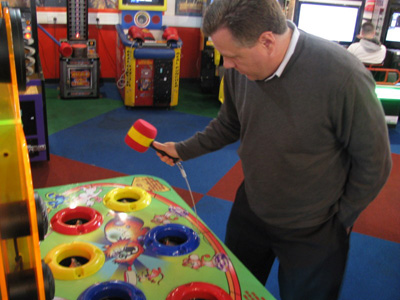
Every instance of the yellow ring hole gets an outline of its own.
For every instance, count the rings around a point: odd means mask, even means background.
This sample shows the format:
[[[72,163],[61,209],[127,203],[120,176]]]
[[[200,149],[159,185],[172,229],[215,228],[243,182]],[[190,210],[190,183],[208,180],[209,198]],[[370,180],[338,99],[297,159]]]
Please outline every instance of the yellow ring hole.
[[[44,259],[50,268],[55,279],[64,280],[76,280],[88,277],[101,269],[105,261],[105,256],[102,250],[92,244],[81,242],[74,242],[67,244],[62,244],[54,248],[48,253]],[[71,264],[71,266],[64,266],[60,264],[64,259],[79,257],[86,259],[88,261],[82,265],[76,264]]]
[[[149,193],[142,189],[135,187],[126,187],[124,188],[116,188],[107,193],[104,197],[103,200],[104,205],[111,209],[115,211],[124,212],[128,212],[137,211],[146,208],[151,202],[151,197]]]

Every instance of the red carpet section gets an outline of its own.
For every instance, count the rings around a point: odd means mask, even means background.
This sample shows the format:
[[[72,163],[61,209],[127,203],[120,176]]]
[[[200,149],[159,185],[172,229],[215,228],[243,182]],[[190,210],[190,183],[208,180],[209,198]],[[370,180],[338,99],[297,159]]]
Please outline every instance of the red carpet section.
[[[224,199],[228,200],[233,202],[234,201],[237,189],[243,180],[244,179],[243,174],[241,161],[235,164],[230,171],[206,194],[213,197]]]
[[[31,164],[33,183],[35,189],[54,186],[78,183],[89,181],[101,180],[104,179],[129,175],[90,165],[55,155],[50,155],[50,160],[42,162],[35,162]]]
[[[354,231],[368,235],[399,243],[400,243],[400,185],[399,187],[400,179],[400,155],[392,153],[393,165],[391,174],[386,184],[378,196],[359,217],[354,227]]]

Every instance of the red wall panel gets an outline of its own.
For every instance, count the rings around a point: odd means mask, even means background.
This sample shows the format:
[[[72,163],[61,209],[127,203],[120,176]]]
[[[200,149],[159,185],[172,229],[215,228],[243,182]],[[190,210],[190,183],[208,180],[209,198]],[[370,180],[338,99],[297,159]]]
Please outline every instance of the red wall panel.
[[[177,28],[179,36],[183,43],[182,50],[181,65],[180,78],[199,78],[200,76],[201,57],[200,46],[200,40],[201,36],[199,28],[185,28]]]
[[[58,45],[45,34],[42,30],[38,28],[39,53],[42,67],[45,79],[59,78],[59,58]],[[45,30],[57,40],[64,38],[66,38],[67,34],[66,25],[55,25],[41,25]]]
[[[100,58],[100,74],[101,78],[116,78],[116,48],[117,34],[114,25],[102,25],[98,27],[95,25],[89,25],[89,39],[95,39],[97,42],[97,51]],[[182,51],[180,78],[198,78],[200,74],[200,32],[199,28],[177,28],[179,36],[183,42]],[[42,30],[38,29],[39,45],[40,58],[45,79],[55,79],[59,78],[59,58],[58,45],[45,34]],[[67,32],[66,25],[48,24],[43,24],[42,27],[58,40],[67,38]]]

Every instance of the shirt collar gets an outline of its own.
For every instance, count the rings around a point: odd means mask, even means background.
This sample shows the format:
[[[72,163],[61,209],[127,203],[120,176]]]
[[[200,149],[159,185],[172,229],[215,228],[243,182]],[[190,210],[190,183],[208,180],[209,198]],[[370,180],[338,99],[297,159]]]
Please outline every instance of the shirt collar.
[[[293,30],[293,31],[290,43],[284,58],[276,71],[270,76],[266,79],[263,81],[267,81],[270,80],[276,76],[276,77],[280,77],[282,74],[286,66],[293,54],[299,38],[300,34],[299,30],[293,22],[289,20],[287,20],[288,27]]]

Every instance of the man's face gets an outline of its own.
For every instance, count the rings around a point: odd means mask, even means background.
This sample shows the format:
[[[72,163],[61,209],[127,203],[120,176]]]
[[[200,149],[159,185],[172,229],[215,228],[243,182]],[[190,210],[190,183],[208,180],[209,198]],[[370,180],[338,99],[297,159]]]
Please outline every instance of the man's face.
[[[262,80],[266,78],[272,73],[271,66],[268,67],[267,53],[261,43],[257,41],[255,45],[251,47],[244,47],[237,44],[229,30],[225,28],[221,28],[211,35],[212,40],[216,49],[220,52],[224,59],[223,67],[227,69],[234,68],[240,73],[246,76],[250,80]]]

